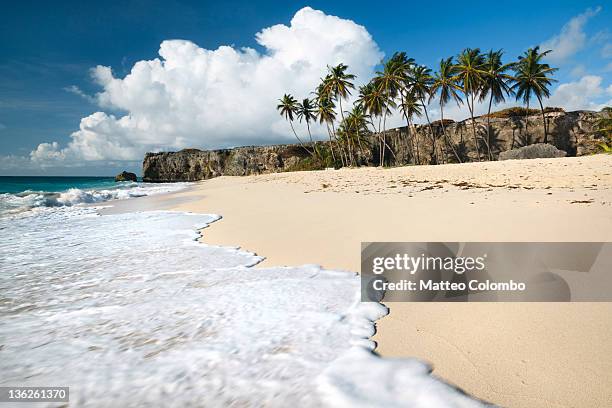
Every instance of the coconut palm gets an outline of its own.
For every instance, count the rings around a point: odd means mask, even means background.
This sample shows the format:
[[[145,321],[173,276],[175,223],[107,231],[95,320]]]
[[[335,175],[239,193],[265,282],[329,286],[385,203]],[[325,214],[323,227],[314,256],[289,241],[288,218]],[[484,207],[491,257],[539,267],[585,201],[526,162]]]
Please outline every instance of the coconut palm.
[[[310,129],[310,122],[316,120],[316,109],[311,99],[305,97],[302,102],[297,104],[297,118],[300,122],[305,119],[310,140],[311,143],[314,143]]]
[[[355,75],[346,73],[348,66],[342,63],[332,67],[328,67],[329,73],[325,81],[325,91],[339,102],[341,116],[344,120],[344,113],[342,107],[342,100],[348,98],[351,94],[350,90],[354,89],[354,85],[351,81],[355,79]]]
[[[333,67],[328,67],[329,73],[324,81],[325,84],[323,88],[324,92],[331,96],[334,100],[338,101],[341,119],[344,121],[344,113],[342,105],[342,100],[348,98],[351,93],[350,90],[354,89],[354,85],[351,81],[355,80],[355,75],[347,73],[348,66],[341,63]],[[352,157],[350,141],[348,145],[349,151],[349,155]]]
[[[390,59],[383,63],[383,70],[378,72],[373,81],[378,89],[386,99],[386,104],[389,109],[384,111],[383,116],[383,126],[382,130],[383,134],[383,145],[386,145],[386,122],[387,116],[391,113],[391,109],[397,108],[395,100],[400,96],[406,80],[408,72],[414,61],[408,58],[404,52],[401,53],[395,53]],[[386,148],[381,149],[381,164],[384,163]]]
[[[332,99],[328,97],[322,97],[319,94],[316,99],[317,103],[316,114],[319,120],[320,125],[321,124],[325,123],[328,132],[330,143],[330,149],[332,154],[332,158],[335,163],[335,155],[332,136],[335,138],[333,131],[333,124],[336,119],[335,105]],[[341,153],[340,156],[343,166],[344,164],[344,159]]]
[[[534,48],[530,48],[522,55],[514,66],[515,76],[515,82],[511,89],[516,92],[516,100],[521,99],[527,105],[526,118],[526,130],[527,128],[527,118],[529,110],[529,102],[532,96],[536,97],[539,103],[541,110],[544,129],[544,143],[548,143],[548,132],[544,109],[542,101],[543,97],[550,97],[549,85],[557,81],[549,76],[559,69],[550,67],[548,63],[542,63],[542,59],[552,51],[550,49],[541,53],[538,45]]]
[[[284,117],[290,124],[292,130],[296,138],[303,149],[313,156],[313,153],[307,149],[301,139],[296,132],[293,125],[293,121],[295,116],[298,112],[298,102],[293,96],[289,94],[285,94],[279,101],[280,102],[277,106],[277,110],[279,111],[280,115]]]
[[[409,140],[413,158],[416,158],[416,164],[420,163],[419,144],[417,139],[418,135],[415,129],[412,121],[413,117],[421,117],[423,113],[421,102],[415,97],[413,93],[405,93],[402,97],[402,101],[400,105],[400,110],[406,119],[409,131],[412,136]],[[416,156],[414,155],[416,150]]]
[[[434,75],[431,90],[430,99],[433,99],[439,91],[439,95],[440,117],[443,135],[445,138],[447,143],[451,148],[457,160],[461,163],[461,159],[457,153],[452,142],[447,136],[444,124],[444,107],[452,98],[458,105],[462,105],[462,100],[458,92],[462,90],[458,84],[456,75],[457,69],[453,63],[453,57],[440,60],[439,70]]]
[[[467,48],[460,53],[457,57],[457,75],[461,85],[462,91],[466,97],[466,101],[470,114],[472,125],[473,135],[479,162],[481,159],[480,151],[476,132],[474,113],[474,102],[482,87],[483,80],[486,75],[484,56],[480,52],[480,48],[473,49]]]
[[[479,97],[479,101],[482,102],[489,96],[487,119],[487,147],[490,160],[493,160],[490,148],[491,139],[490,136],[490,124],[491,110],[493,102],[497,104],[505,102],[505,96],[513,93],[511,86],[511,82],[514,78],[505,72],[514,67],[514,63],[502,64],[503,50],[493,51],[492,49],[485,57],[484,69],[487,73],[483,80],[482,87]]]
[[[317,156],[319,156],[316,146],[313,140],[310,128],[310,121],[316,121],[316,109],[311,99],[307,98],[304,98],[301,103],[297,103],[297,113],[296,117],[301,123],[303,119],[306,123],[309,136],[310,142]]]
[[[346,119],[349,129],[350,129],[354,139],[360,147],[360,149],[363,149],[363,135],[368,132],[367,126],[369,122],[369,116],[363,107],[359,104],[355,104],[353,108],[349,113]]]
[[[425,66],[419,65],[412,69],[407,80],[408,92],[412,93],[416,99],[420,101],[424,113],[427,121],[429,130],[431,134],[433,146],[432,153],[432,158],[438,163],[435,134],[432,127],[427,110],[426,101],[430,96],[433,79],[431,75],[431,70]]]
[[[601,111],[601,116],[595,121],[594,126],[594,132],[597,136],[602,138],[604,140],[598,144],[599,148],[604,152],[610,154],[612,153],[612,107],[604,107]]]
[[[361,87],[359,96],[356,102],[358,106],[361,106],[366,114],[372,119],[378,118],[378,130],[372,120],[371,123],[374,133],[378,135],[380,149],[379,160],[380,165],[383,166],[383,159],[384,143],[381,130],[381,123],[382,117],[390,112],[388,104],[388,99],[385,95],[383,90],[374,81],[370,81],[369,83]]]

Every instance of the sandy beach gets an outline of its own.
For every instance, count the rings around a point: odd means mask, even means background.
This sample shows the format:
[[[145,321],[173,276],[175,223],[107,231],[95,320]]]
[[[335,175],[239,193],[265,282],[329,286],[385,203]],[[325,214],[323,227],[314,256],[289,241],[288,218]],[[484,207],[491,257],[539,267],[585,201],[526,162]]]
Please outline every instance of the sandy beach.
[[[319,264],[329,269],[360,271],[360,242],[366,241],[610,241],[612,237],[612,155],[598,155],[589,157],[392,168],[366,168],[271,174],[245,177],[221,177],[198,183],[194,189],[172,194],[169,207],[176,210],[219,214],[224,217],[203,232],[204,242],[217,245],[237,245],[266,257],[261,266]],[[378,322],[377,351],[384,357],[417,357],[432,363],[436,375],[477,397],[503,406],[516,407],[593,407],[612,406],[612,303],[395,303],[389,305],[391,313]]]

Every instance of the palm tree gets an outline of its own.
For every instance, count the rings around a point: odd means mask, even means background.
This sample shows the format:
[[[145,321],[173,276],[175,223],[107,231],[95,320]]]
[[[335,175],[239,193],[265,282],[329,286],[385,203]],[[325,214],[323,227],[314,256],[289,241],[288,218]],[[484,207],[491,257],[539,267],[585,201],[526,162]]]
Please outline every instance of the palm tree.
[[[312,101],[308,98],[304,98],[302,102],[297,104],[297,118],[300,122],[304,119],[306,122],[310,140],[311,143],[314,143],[309,127],[310,121],[316,120],[315,114],[316,110],[314,106]]]
[[[551,50],[540,52],[538,45],[534,48],[530,48],[522,55],[514,66],[515,74],[515,83],[511,89],[516,91],[516,100],[522,99],[527,106],[526,116],[529,112],[529,102],[532,96],[535,95],[539,103],[541,110],[545,136],[544,137],[544,143],[548,143],[548,132],[544,109],[542,101],[543,97],[550,97],[549,85],[556,81],[549,76],[559,69],[551,68],[548,64],[540,62]],[[526,130],[527,128],[527,117],[526,119]]]
[[[439,92],[440,117],[443,134],[447,143],[451,148],[457,160],[461,163],[461,159],[457,153],[451,141],[446,134],[444,123],[444,107],[452,98],[458,105],[462,105],[462,100],[458,93],[462,89],[457,83],[456,75],[457,70],[453,63],[453,56],[440,61],[439,71],[434,74],[433,83],[431,89],[431,99]]]
[[[349,113],[346,119],[346,121],[351,132],[361,149],[363,149],[362,142],[362,135],[368,132],[367,126],[369,122],[369,117],[367,113],[363,107],[359,104],[355,104],[353,108]]]
[[[407,122],[409,131],[412,136],[409,141],[412,152],[413,158],[416,157],[416,162],[416,164],[420,164],[419,144],[417,139],[418,135],[412,122],[412,117],[421,117],[423,113],[421,104],[412,92],[403,95],[401,104],[400,105],[400,109]],[[416,156],[414,154],[416,149]]]
[[[301,122],[305,120],[311,144],[318,157],[319,155],[315,143],[314,143],[310,129],[310,122],[316,120],[315,114],[316,110],[314,106],[312,101],[308,98],[304,98],[302,102],[297,104],[297,119]]]
[[[479,98],[479,102],[483,102],[489,94],[489,100],[487,118],[487,147],[490,160],[493,160],[490,148],[491,139],[490,136],[490,119],[492,103],[498,104],[506,101],[504,96],[513,94],[510,83],[514,78],[506,73],[509,69],[513,68],[514,63],[502,64],[503,50],[494,51],[492,50],[486,55],[484,67],[487,74],[484,78]]]
[[[383,157],[382,153],[384,149],[383,139],[381,132],[381,118],[389,112],[388,100],[385,96],[383,91],[380,87],[376,85],[374,81],[370,81],[369,83],[361,87],[359,96],[356,102],[358,106],[361,106],[366,114],[367,114],[372,118],[378,118],[378,130],[373,121],[371,123],[373,128],[373,132],[377,134],[379,141],[380,150],[379,157],[379,162],[382,167],[383,163]]]
[[[474,115],[474,101],[481,89],[484,77],[486,74],[484,63],[484,57],[478,48],[474,49],[467,48],[457,56],[457,76],[460,81],[462,90],[466,98],[466,103],[470,113],[474,140],[478,156],[478,160],[481,161],[479,146],[476,131]]]
[[[601,111],[602,115],[595,121],[594,126],[594,131],[595,135],[604,139],[598,145],[603,152],[608,154],[612,153],[612,107],[604,107]]]
[[[415,98],[421,102],[421,105],[425,114],[429,129],[431,134],[433,146],[432,153],[432,159],[438,164],[435,135],[429,118],[425,100],[430,96],[433,79],[431,75],[431,70],[425,66],[421,65],[413,68],[407,81],[409,92],[413,94]]]
[[[277,110],[279,110],[280,115],[284,117],[290,124],[292,130],[296,138],[303,149],[307,151],[310,155],[314,157],[313,153],[307,149],[301,139],[296,132],[293,125],[294,115],[298,114],[298,102],[293,96],[289,94],[285,94],[279,101],[280,102],[277,106]]]
[[[321,124],[325,123],[327,128],[328,133],[330,142],[330,149],[332,154],[332,158],[334,162],[336,161],[333,144],[332,135],[333,124],[336,118],[335,105],[332,99],[328,97],[323,97],[319,94],[316,100],[317,100],[317,106],[316,115],[319,119],[319,123]],[[341,153],[340,155],[341,160],[344,167],[344,159]]]
[[[406,53],[395,53],[387,62],[383,63],[383,70],[378,72],[373,81],[378,89],[386,99],[386,104],[389,109],[385,110],[383,114],[383,145],[387,147],[386,140],[386,118],[396,106],[395,99],[400,95],[406,80],[408,72],[414,60],[407,58]],[[381,164],[384,164],[385,152],[384,146],[382,149]]]
[[[351,81],[355,79],[355,75],[347,73],[348,66],[342,63],[341,63],[333,67],[328,67],[329,73],[324,82],[325,84],[323,88],[324,91],[333,98],[338,101],[342,121],[344,121],[344,112],[342,106],[342,100],[347,99],[350,94],[350,90],[354,89],[354,85]],[[348,146],[350,155],[351,146],[349,142]]]

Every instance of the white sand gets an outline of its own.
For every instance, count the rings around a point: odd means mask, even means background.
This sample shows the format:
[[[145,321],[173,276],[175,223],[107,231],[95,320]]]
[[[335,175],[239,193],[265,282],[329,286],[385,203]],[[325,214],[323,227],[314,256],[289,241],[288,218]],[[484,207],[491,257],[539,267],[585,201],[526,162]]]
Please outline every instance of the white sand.
[[[379,169],[369,168],[275,174],[244,177],[222,177],[199,183],[195,189],[173,195],[177,201],[187,197],[195,199],[175,205],[173,209],[220,214],[224,217],[204,232],[204,239],[209,243],[240,246],[267,257],[264,266],[316,263],[331,269],[359,270],[361,241],[612,241],[612,156],[598,155],[589,157]],[[391,314],[380,321],[375,339],[383,356],[415,356],[431,362],[437,375],[478,397],[501,405],[515,407],[612,407],[612,303],[606,303],[495,303],[438,304],[430,303],[390,303]]]

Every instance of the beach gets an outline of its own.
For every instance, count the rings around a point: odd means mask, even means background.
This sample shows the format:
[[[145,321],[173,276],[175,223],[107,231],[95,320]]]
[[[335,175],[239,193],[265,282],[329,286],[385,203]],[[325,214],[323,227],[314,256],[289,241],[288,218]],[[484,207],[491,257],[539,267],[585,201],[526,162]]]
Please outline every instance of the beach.
[[[384,241],[610,241],[612,237],[612,155],[599,155],[575,158],[520,160],[432,166],[415,166],[392,168],[365,168],[270,174],[244,177],[220,177],[198,183],[188,190],[171,194],[168,207],[175,210],[222,215],[222,219],[204,230],[202,240],[209,244],[241,247],[266,258],[258,267],[316,264],[332,270],[360,271],[360,242]],[[519,407],[599,407],[612,405],[612,326],[609,319],[612,305],[608,303],[396,303],[387,305],[391,313],[377,322],[377,352],[384,357],[416,357],[431,363],[437,376],[476,397],[502,406]]]

